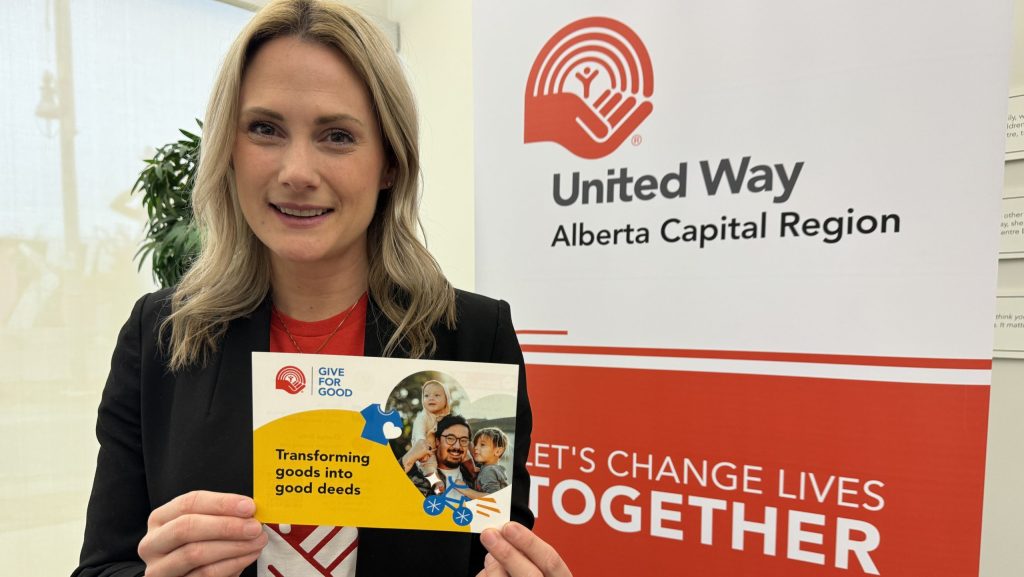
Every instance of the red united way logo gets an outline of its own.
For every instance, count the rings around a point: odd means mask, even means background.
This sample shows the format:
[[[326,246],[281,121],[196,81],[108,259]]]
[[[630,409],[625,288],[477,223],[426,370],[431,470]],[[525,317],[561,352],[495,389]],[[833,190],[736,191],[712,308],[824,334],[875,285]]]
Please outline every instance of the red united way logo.
[[[276,381],[276,389],[283,390],[291,394],[297,394],[305,388],[306,380],[304,373],[299,368],[292,366],[285,366],[277,372]]]
[[[653,73],[651,61],[645,45],[633,30],[619,21],[603,17],[590,17],[573,22],[560,30],[544,45],[533,64],[526,88],[524,139],[526,143],[549,141],[558,143],[577,156],[590,159],[602,158],[615,151],[652,111]]]

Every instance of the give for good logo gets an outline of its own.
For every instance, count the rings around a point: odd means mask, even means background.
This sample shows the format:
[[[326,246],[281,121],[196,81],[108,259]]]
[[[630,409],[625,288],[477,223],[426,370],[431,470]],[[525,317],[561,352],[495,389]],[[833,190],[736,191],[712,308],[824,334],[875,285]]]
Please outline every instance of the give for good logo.
[[[589,17],[571,23],[560,30],[544,45],[533,64],[525,90],[524,143],[549,141],[558,143],[577,156],[594,159],[606,156],[615,150],[654,109],[650,99],[653,93],[653,70],[647,49],[636,33],[622,22],[607,17]]]
[[[297,394],[305,388],[306,380],[305,376],[302,370],[293,366],[285,366],[279,370],[276,376],[276,383],[275,388],[286,391],[290,394]]]

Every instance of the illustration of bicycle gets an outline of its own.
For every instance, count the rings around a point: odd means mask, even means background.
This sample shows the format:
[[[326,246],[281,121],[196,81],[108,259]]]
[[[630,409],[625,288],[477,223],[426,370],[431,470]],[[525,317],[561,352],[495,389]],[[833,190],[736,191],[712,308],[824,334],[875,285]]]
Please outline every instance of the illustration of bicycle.
[[[452,509],[452,517],[455,524],[461,527],[469,525],[472,521],[474,514],[466,504],[470,499],[457,491],[460,489],[469,489],[468,485],[458,484],[453,477],[448,477],[444,493],[437,495],[431,495],[426,498],[423,505],[424,511],[431,516],[438,516],[447,508]]]

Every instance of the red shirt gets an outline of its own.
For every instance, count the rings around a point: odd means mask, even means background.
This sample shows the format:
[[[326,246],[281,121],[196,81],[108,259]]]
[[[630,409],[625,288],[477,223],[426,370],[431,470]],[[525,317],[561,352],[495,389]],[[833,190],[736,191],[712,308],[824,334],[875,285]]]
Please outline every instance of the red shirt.
[[[274,308],[271,316],[270,345],[270,352],[295,352],[312,353],[318,350],[322,354],[363,356],[367,306],[367,296],[364,292],[351,311],[345,310],[332,317],[320,321],[306,322],[297,320],[287,316]],[[329,340],[325,341],[346,315],[350,315],[345,322]],[[293,338],[301,350],[297,350]]]

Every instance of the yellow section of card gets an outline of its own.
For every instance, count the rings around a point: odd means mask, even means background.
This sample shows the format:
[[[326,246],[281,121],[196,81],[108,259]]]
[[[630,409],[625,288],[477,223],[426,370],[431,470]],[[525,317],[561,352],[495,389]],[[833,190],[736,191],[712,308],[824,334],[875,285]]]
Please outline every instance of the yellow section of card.
[[[267,423],[254,431],[254,498],[257,505],[256,518],[265,523],[374,527],[391,527],[468,532],[470,527],[457,525],[453,519],[456,507],[432,516],[424,511],[424,497],[405,474],[389,446],[363,438],[364,419],[359,413],[343,410],[327,409],[295,413]]]

